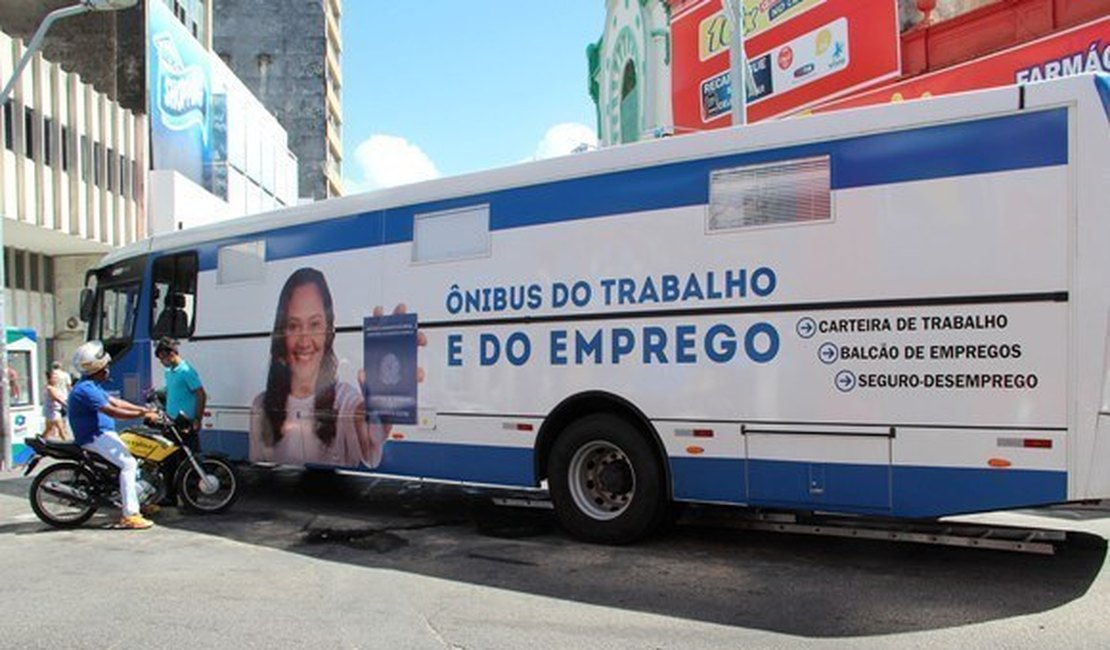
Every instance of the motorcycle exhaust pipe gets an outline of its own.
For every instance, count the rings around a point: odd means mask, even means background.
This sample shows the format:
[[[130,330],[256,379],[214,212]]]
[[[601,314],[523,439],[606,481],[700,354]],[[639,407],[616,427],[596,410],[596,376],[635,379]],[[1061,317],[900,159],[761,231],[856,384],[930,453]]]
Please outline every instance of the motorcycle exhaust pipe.
[[[77,489],[65,484],[51,481],[42,483],[42,489],[50,495],[86,502],[89,500],[88,494],[83,490]]]

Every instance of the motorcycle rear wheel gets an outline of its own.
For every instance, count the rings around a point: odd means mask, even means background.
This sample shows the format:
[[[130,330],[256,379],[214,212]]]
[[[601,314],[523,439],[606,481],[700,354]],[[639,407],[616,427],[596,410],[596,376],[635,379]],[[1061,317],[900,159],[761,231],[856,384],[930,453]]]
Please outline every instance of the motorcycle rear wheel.
[[[91,492],[96,480],[92,474],[78,463],[65,461],[50,465],[37,475],[31,485],[29,496],[32,509],[37,517],[46,524],[58,528],[73,528],[82,525],[94,515],[98,507]],[[63,494],[63,491],[82,492],[87,496],[83,499],[75,496]]]
[[[215,478],[218,483],[214,489],[208,488],[203,484],[203,478],[192,464],[186,460],[178,479],[178,494],[185,508],[193,512],[211,514],[224,512],[232,506],[238,497],[238,477],[233,465],[220,458],[211,457],[197,460],[206,474]]]

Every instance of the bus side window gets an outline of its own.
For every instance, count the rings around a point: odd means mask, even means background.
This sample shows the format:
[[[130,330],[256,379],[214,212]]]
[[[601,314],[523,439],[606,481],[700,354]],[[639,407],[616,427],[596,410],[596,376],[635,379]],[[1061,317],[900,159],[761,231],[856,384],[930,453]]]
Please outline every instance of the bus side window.
[[[152,284],[152,316],[150,336],[152,340],[167,336],[174,338],[189,338],[195,329],[195,312],[197,277],[197,256],[195,252],[190,252],[161,257],[154,262]]]

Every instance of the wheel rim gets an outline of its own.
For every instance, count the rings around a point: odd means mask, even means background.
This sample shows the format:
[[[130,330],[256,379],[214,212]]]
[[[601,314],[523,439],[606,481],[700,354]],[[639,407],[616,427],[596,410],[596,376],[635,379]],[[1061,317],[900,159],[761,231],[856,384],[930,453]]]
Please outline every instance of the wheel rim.
[[[571,460],[568,471],[568,481],[572,498],[579,510],[594,519],[603,521],[615,519],[625,512],[633,500],[636,486],[635,472],[632,464],[622,449],[606,441],[593,441],[579,448]]]
[[[82,472],[75,468],[66,467],[54,470],[44,477],[36,491],[35,498],[40,510],[51,519],[63,523],[73,522],[82,519],[91,508],[90,503],[58,494],[54,489],[58,486],[88,491],[89,482]]]
[[[237,487],[235,474],[228,465],[209,460],[201,462],[201,466],[206,475],[200,476],[192,467],[185,478],[183,495],[192,505],[201,510],[213,510],[221,508],[231,500],[235,493]]]

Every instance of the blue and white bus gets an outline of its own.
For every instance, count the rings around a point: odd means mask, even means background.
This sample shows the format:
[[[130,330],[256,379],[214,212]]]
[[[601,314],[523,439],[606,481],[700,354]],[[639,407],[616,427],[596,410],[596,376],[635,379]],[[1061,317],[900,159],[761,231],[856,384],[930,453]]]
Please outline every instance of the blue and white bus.
[[[109,255],[90,276],[89,337],[104,339],[113,355],[113,386],[131,401],[162,379],[151,341],[171,335],[203,377],[209,396],[202,446],[237,459],[500,486],[547,486],[561,522],[573,535],[617,543],[650,533],[673,501],[889,517],[924,518],[1110,496],[1110,259],[1103,247],[1110,238],[1110,79],[1088,76],[677,137],[332,200],[148,239]]]

